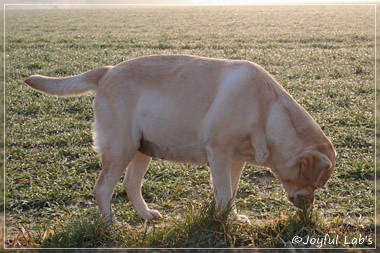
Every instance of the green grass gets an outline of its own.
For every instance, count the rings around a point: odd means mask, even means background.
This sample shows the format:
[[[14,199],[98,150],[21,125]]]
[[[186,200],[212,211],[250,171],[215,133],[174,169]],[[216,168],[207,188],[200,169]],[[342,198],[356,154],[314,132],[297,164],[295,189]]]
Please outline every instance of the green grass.
[[[28,246],[28,242],[20,239],[19,227],[29,232],[36,246],[70,247],[292,247],[291,240],[296,234],[304,238],[328,235],[352,239],[362,236],[374,238],[374,181],[375,109],[374,86],[374,6],[298,6],[273,7],[227,7],[129,8],[125,9],[6,11],[6,100],[7,110],[6,163],[6,238],[9,246]],[[61,76],[77,74],[95,67],[114,64],[140,55],[176,53],[254,61],[263,66],[309,111],[333,142],[338,153],[337,168],[329,182],[329,189],[318,191],[311,221],[302,223],[295,209],[287,200],[280,184],[266,168],[246,165],[238,193],[238,210],[250,218],[252,225],[225,221],[205,232],[211,239],[205,243],[197,237],[203,230],[197,226],[197,220],[204,219],[202,210],[212,207],[209,200],[212,193],[208,168],[186,164],[174,164],[154,159],[145,178],[143,194],[150,207],[157,209],[163,214],[163,218],[152,223],[144,223],[138,218],[120,184],[116,188],[112,203],[119,220],[129,225],[110,229],[99,221],[92,190],[101,168],[98,157],[91,149],[91,130],[93,119],[92,96],[61,99],[40,94],[21,84],[22,79],[32,74]],[[325,245],[329,247],[374,247],[370,243],[346,245],[342,239],[335,245]],[[96,236],[90,240],[86,239],[89,231]],[[212,223],[213,215],[204,218]],[[294,245],[294,247],[310,247],[310,245]]]
[[[4,162],[4,108],[4,71],[0,71],[0,126],[0,130],[1,134],[0,141],[0,229],[1,227],[0,236],[0,241],[4,241],[4,237],[3,233],[4,221],[3,223],[4,217]],[[3,43],[1,43],[0,50],[0,54],[2,59],[4,59],[4,47]],[[4,62],[3,60],[0,64],[0,68],[4,70]],[[0,37],[2,39],[4,39],[3,35],[4,31],[1,27],[2,34]],[[0,19],[4,20],[4,15],[2,14],[4,13],[0,14]],[[0,247],[4,249],[4,246]]]
[[[376,107],[377,111],[376,118],[376,148],[377,146],[376,153],[376,164],[379,164],[379,159],[380,155],[379,148],[380,140],[379,135],[380,125],[379,118],[380,114],[379,108],[380,110],[380,96],[379,91],[380,85],[379,87],[380,79],[380,73],[379,69],[380,63],[380,43],[379,45],[380,37],[380,33],[377,27],[376,50],[376,67],[377,65],[376,72]],[[379,203],[380,197],[380,173],[379,166],[377,166],[376,171],[376,194],[377,192],[376,199],[377,203]],[[376,221],[377,221],[376,225],[377,231],[380,231],[380,212],[378,208],[376,211]],[[380,7],[378,4],[377,7],[377,12],[376,21],[378,25],[380,21],[380,17],[379,10],[380,12]],[[378,242],[379,240],[380,242],[380,235],[378,232],[376,236]]]
[[[127,246],[135,248],[204,248],[215,247],[219,248],[238,247],[250,247],[261,246],[282,247],[291,246],[294,234],[306,241],[307,236],[317,236],[328,232],[323,228],[316,213],[311,216],[304,216],[302,212],[283,215],[266,224],[256,225],[229,220],[228,218],[231,208],[218,213],[213,200],[196,207],[189,207],[190,211],[185,214],[179,219],[169,224],[161,220],[153,222],[142,222],[134,227],[125,224],[121,225],[113,225],[105,223],[98,213],[93,210],[88,210],[85,214],[72,216],[66,223],[58,222],[54,230],[49,230],[30,238],[29,245],[34,246],[40,245],[47,248],[53,247],[68,248],[74,248],[78,247],[89,248],[103,247],[116,248]],[[296,246],[302,246],[301,242]]]

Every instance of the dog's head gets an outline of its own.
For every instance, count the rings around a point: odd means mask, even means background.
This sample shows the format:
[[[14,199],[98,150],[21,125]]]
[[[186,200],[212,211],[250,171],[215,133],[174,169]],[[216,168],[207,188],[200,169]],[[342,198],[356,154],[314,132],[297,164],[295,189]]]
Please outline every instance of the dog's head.
[[[310,209],[314,201],[315,196],[314,194],[315,190],[324,186],[330,177],[335,167],[336,153],[332,146],[323,144],[321,145],[316,145],[304,151],[289,165],[277,172],[287,194],[288,200],[293,203],[297,207],[303,209],[305,208]]]

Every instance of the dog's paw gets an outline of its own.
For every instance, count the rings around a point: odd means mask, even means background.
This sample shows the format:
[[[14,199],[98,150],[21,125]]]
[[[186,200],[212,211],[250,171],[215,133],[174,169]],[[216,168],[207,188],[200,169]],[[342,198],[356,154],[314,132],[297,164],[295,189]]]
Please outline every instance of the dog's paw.
[[[120,222],[115,218],[113,218],[112,221],[111,225],[112,224],[114,226],[119,226],[123,224]]]
[[[236,214],[232,216],[233,220],[244,223],[251,224],[249,217],[245,215],[240,215]]]
[[[152,209],[148,209],[146,210],[142,211],[144,212],[139,212],[139,216],[143,219],[150,221],[150,220],[157,219],[163,216],[156,210]]]

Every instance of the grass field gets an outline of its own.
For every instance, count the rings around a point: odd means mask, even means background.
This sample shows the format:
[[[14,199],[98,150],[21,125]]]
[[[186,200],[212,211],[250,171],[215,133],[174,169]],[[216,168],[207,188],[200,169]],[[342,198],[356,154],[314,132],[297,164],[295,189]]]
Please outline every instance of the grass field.
[[[0,126],[0,132],[2,133],[0,139],[0,194],[0,229],[0,241],[4,241],[3,233],[4,229],[4,221],[3,223],[4,214],[3,209],[4,211],[4,87],[4,71],[0,71]],[[0,54],[2,58],[3,60],[4,58],[4,47],[3,43],[1,43],[0,50]],[[0,68],[4,69],[4,60],[1,64],[0,62]],[[4,13],[0,14],[0,19],[4,20],[4,15],[2,14]],[[3,34],[0,38],[4,39]],[[2,29],[3,33],[4,35],[4,31]]]
[[[319,6],[257,7],[164,7],[115,9],[6,11],[6,129],[6,238],[8,247],[249,247],[318,247],[317,242],[297,243],[291,240],[297,235],[305,242],[309,238],[321,238],[327,235],[338,240],[322,244],[323,247],[374,247],[375,227],[374,181],[375,177],[375,114],[374,80],[375,76],[375,10],[373,6]],[[280,184],[266,168],[246,165],[238,194],[237,208],[251,219],[251,224],[231,222],[213,212],[208,166],[169,163],[154,159],[145,178],[143,194],[150,207],[158,209],[163,215],[162,220],[146,223],[140,220],[128,201],[120,183],[117,187],[113,199],[113,206],[119,219],[125,223],[123,227],[109,228],[99,218],[92,191],[101,167],[99,159],[91,147],[91,129],[93,120],[92,103],[93,96],[60,99],[43,95],[23,86],[20,80],[32,74],[59,76],[73,75],[103,65],[112,65],[137,56],[153,54],[173,54],[177,53],[253,61],[263,66],[309,111],[333,142],[338,153],[337,166],[326,190],[319,190],[312,217],[303,218],[287,200]]]

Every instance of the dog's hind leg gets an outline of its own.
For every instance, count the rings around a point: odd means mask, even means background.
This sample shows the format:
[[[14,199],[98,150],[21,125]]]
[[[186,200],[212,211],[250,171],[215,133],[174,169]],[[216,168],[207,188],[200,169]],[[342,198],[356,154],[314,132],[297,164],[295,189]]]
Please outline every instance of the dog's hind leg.
[[[137,134],[134,135],[128,123],[120,112],[116,110],[112,110],[112,104],[103,99],[101,104],[96,97],[94,104],[95,114],[94,135],[95,149],[101,157],[102,163],[102,170],[99,178],[94,188],[94,194],[102,216],[108,221],[111,219],[116,222],[115,217],[112,217],[111,203],[111,199],[114,189],[122,174],[126,169],[129,163],[134,157],[138,150],[139,143]]]
[[[137,148],[132,149],[126,147],[126,145],[123,146],[114,144],[108,148],[102,150],[102,170],[99,178],[96,184],[94,189],[95,197],[101,213],[104,218],[109,221],[117,222],[116,218],[111,216],[113,215],[111,207],[111,198],[115,187],[117,183],[120,179],[122,174],[127,166],[129,161],[133,158],[134,154],[137,152]]]
[[[126,175],[125,175],[123,183],[124,187],[129,199],[140,217],[146,220],[150,220],[161,217],[161,214],[157,210],[149,209],[147,205],[142,196],[141,190],[143,178],[148,168],[149,164],[151,160],[151,157],[138,152],[128,166]]]

